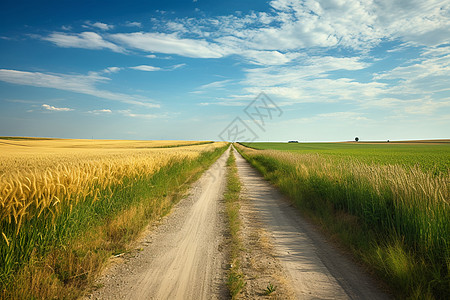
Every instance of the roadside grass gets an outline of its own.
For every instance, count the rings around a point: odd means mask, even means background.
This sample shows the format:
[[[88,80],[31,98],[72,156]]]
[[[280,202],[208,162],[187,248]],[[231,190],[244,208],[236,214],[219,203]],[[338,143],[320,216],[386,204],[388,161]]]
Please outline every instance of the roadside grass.
[[[269,282],[265,290],[264,289],[264,294],[266,295],[270,295],[276,291],[277,287],[273,285],[273,284]]]
[[[450,194],[448,173],[437,175],[430,171],[424,171],[417,167],[408,168],[397,165],[370,165],[359,162],[345,160],[339,161],[315,154],[302,154],[268,150],[254,150],[237,146],[238,151],[269,180],[291,199],[300,210],[353,252],[355,257],[384,280],[392,289],[398,298],[421,299],[450,299],[450,211],[449,202]]]
[[[240,266],[239,255],[242,247],[242,243],[240,239],[239,233],[241,226],[239,215],[240,204],[239,201],[241,186],[239,178],[237,173],[237,169],[233,152],[231,151],[230,155],[227,161],[227,166],[228,170],[227,175],[227,184],[224,196],[225,198],[226,210],[231,238],[230,262],[231,266],[229,270],[227,283],[232,299],[237,299],[240,293],[245,285],[244,276]]]
[[[226,146],[201,154],[197,158],[171,162],[159,169],[156,173],[141,177],[125,177],[121,183],[112,185],[97,195],[87,195],[84,200],[76,205],[62,205],[60,212],[52,217],[33,218],[24,222],[16,236],[13,224],[6,222],[2,222],[2,230],[8,236],[15,236],[8,244],[0,242],[0,299],[75,299],[80,297],[104,267],[110,256],[126,252],[128,246],[142,231],[150,221],[158,219],[168,213],[174,204],[182,198],[189,186],[193,182],[226,150]]]

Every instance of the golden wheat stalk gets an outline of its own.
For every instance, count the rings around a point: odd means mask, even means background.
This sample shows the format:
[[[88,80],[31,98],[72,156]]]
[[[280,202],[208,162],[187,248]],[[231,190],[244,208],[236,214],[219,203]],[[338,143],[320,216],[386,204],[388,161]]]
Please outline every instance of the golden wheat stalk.
[[[54,219],[61,210],[61,205],[66,205],[72,210],[73,206],[89,197],[96,201],[101,198],[102,190],[111,190],[112,185],[120,185],[125,178],[142,178],[152,174],[171,161],[179,161],[183,159],[194,159],[203,151],[220,147],[224,143],[217,143],[210,145],[202,145],[186,147],[161,149],[127,149],[119,151],[95,149],[91,151],[81,152],[72,150],[67,152],[61,152],[58,156],[53,153],[39,152],[38,148],[35,153],[17,154],[15,149],[11,152],[4,151],[0,153],[0,158],[4,163],[0,169],[0,222],[6,222],[14,225],[16,234],[20,231],[22,224],[32,218],[38,218],[42,215],[47,215]],[[6,235],[2,232],[3,237],[9,245]]]

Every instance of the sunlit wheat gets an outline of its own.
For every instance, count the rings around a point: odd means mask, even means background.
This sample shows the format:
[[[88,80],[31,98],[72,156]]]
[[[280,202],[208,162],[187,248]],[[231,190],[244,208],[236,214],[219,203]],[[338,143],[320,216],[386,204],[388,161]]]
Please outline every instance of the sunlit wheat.
[[[168,163],[197,157],[202,151],[210,150],[222,145],[222,143],[198,145],[182,147],[159,149],[163,143],[141,142],[128,142],[128,149],[123,149],[125,141],[103,142],[104,147],[100,144],[88,144],[80,142],[54,140],[45,142],[44,148],[41,141],[26,142],[28,146],[23,146],[24,141],[2,145],[0,157],[2,164],[0,168],[0,223],[5,222],[14,225],[16,235],[20,230],[21,226],[25,220],[39,217],[44,214],[54,218],[60,211],[63,203],[72,207],[89,196],[96,200],[102,193],[113,185],[121,184],[124,178],[133,178],[138,180],[155,172]],[[9,238],[2,232],[3,239],[8,243]]]

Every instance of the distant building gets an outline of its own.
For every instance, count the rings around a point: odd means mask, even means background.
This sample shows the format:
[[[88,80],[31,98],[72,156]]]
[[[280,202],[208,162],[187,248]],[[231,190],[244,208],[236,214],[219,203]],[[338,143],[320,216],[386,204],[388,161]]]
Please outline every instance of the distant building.
[[[288,141],[288,143],[298,143],[298,141],[296,140],[290,140],[292,141]]]

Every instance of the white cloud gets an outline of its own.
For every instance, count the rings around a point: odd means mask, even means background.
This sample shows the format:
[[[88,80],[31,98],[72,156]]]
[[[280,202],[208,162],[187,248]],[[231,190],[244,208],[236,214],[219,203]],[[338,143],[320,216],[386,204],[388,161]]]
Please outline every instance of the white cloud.
[[[225,106],[248,106],[251,101],[255,99],[255,93],[251,93],[249,94],[245,94],[241,95],[237,94],[233,95],[230,95],[226,97],[217,97],[211,102],[205,102],[199,103],[199,105],[204,106],[214,105]],[[206,92],[204,91],[199,91],[202,92]]]
[[[187,32],[187,30],[184,26],[183,24],[171,21],[170,21],[166,23],[166,27],[171,31],[177,32],[179,33],[183,32]]]
[[[191,39],[181,38],[175,33],[171,34],[159,33],[150,33],[136,32],[134,33],[119,33],[110,35],[110,38],[129,47],[149,52],[155,52],[169,54],[174,54],[187,57],[200,58],[219,58],[224,56],[227,54],[224,48],[216,44],[210,43],[204,40],[198,39]]]
[[[302,88],[307,80],[314,79],[326,78],[330,72],[340,70],[360,70],[370,66],[370,64],[362,61],[359,57],[341,57],[321,56],[305,57],[305,56],[297,60],[297,64],[288,66],[272,66],[261,68],[253,68],[245,69],[247,76],[243,83],[248,86],[261,87],[294,87],[297,89]]]
[[[112,112],[112,110],[108,109],[99,109],[101,110],[96,110],[88,111],[88,113],[99,115],[97,114],[111,114]]]
[[[203,19],[185,18],[175,22],[169,21],[164,25],[179,33],[188,32],[196,35],[200,38],[212,37],[217,44],[233,49],[232,52],[254,60],[257,56],[245,51],[267,51],[267,55],[273,51],[275,55],[313,48],[334,48],[341,47],[366,51],[377,45],[384,40],[400,40],[406,43],[412,43],[420,45],[438,45],[449,41],[450,31],[450,19],[448,13],[450,9],[450,2],[435,0],[424,1],[416,0],[405,0],[395,1],[389,0],[371,1],[349,0],[332,1],[316,0],[301,1],[293,0],[275,0],[270,2],[272,12],[255,12],[245,15],[234,15]],[[259,63],[266,64],[277,57]],[[285,63],[282,58],[278,64]]]
[[[170,67],[169,70],[175,70],[183,67],[187,65],[184,63],[180,63],[182,64],[177,64]]]
[[[144,119],[154,119],[164,117],[166,116],[159,114],[148,114],[134,113],[130,110],[119,110],[118,112],[123,115],[128,117]]]
[[[352,71],[364,70],[376,62],[373,58],[371,63],[362,60],[358,57],[350,57],[344,58],[325,56],[302,57],[297,60],[297,65],[281,66],[270,66],[263,68],[253,68],[245,69],[246,78],[241,82],[244,86],[243,92],[255,95],[262,90],[275,99],[279,106],[290,105],[297,103],[338,102],[349,104],[354,108],[364,112],[376,111],[388,115],[406,116],[415,115],[435,115],[450,108],[450,99],[443,96],[450,88],[447,83],[450,76],[450,46],[440,47],[425,48],[419,56],[403,64],[392,68],[378,74],[374,74],[373,78],[361,80],[357,75],[352,74]],[[348,78],[342,75],[338,71],[344,71]],[[232,97],[224,102],[233,102]],[[323,117],[332,117],[332,115],[320,116]]]
[[[201,86],[197,88],[197,90],[189,92],[191,94],[196,94],[198,95],[207,93],[208,90],[215,90],[222,89],[229,83],[233,81],[231,80],[220,80],[222,81],[217,81],[202,85]],[[205,105],[214,104],[218,104],[216,103],[202,103],[199,105]]]
[[[363,116],[365,114],[363,113],[347,111],[346,111],[344,112],[338,112],[326,113],[318,114],[315,118],[322,119],[334,119],[353,120],[368,120],[368,118]]]
[[[43,104],[42,107],[47,110],[54,111],[73,111],[73,109],[69,108],[60,108],[53,106],[45,104]]]
[[[207,92],[203,90],[198,90],[196,91],[191,91],[188,93],[195,94],[203,94]]]
[[[42,40],[45,40],[53,43],[60,47],[69,48],[97,49],[109,49],[115,52],[124,52],[124,49],[110,42],[103,39],[99,34],[92,32],[84,32],[77,34],[62,33],[58,32],[55,32],[46,37],[41,37]]]
[[[390,0],[370,1],[347,0],[337,1],[316,1],[312,0],[303,2],[291,0],[274,0],[269,3],[276,11],[275,17],[282,24],[278,27],[273,27],[258,29],[252,29],[240,33],[249,37],[249,41],[256,47],[267,49],[299,49],[309,47],[333,47],[339,45],[356,49],[369,48],[377,44],[383,39],[400,39],[406,42],[413,42],[424,45],[435,45],[448,41],[450,22],[448,15],[450,5],[448,1],[431,0],[427,1],[411,0],[394,1]]]
[[[201,106],[208,106],[212,105],[225,106],[240,107],[249,105],[247,104],[249,103],[234,101],[219,101],[215,102],[202,102],[198,104]]]
[[[118,67],[109,67],[105,69],[104,68],[103,72],[108,74],[111,73],[116,73],[123,69],[124,68]]]
[[[93,23],[89,21],[85,22],[85,24],[87,24],[82,26],[86,28],[92,27],[100,29],[105,31],[113,29],[116,26],[112,25],[109,25],[101,22],[97,22]]]
[[[89,95],[97,97],[145,107],[152,108],[159,107],[159,104],[153,103],[150,99],[142,97],[129,95],[121,93],[117,93],[99,89],[94,86],[98,83],[109,81],[109,78],[98,75],[98,73],[93,72],[87,75],[48,74],[39,72],[30,72],[4,69],[0,69],[0,81],[2,81],[15,84],[39,87],[51,88]]]
[[[142,26],[143,25],[139,22],[132,22],[128,21],[125,25],[125,26],[132,27],[137,27],[141,28]]]
[[[450,87],[448,83],[448,78],[450,78],[450,46],[445,47],[431,48],[424,50],[420,56],[416,59],[406,63],[406,65],[401,65],[389,70],[374,75],[374,80],[385,81],[389,86],[389,92],[394,95],[401,96],[409,95],[415,98],[426,97],[430,97],[434,94],[441,92],[450,91]]]
[[[63,47],[74,47],[92,49],[108,49],[118,52],[124,52],[123,47],[150,52],[172,54],[196,58],[219,58],[237,53],[245,62],[261,65],[282,65],[296,60],[300,56],[300,51],[323,48],[344,48],[366,52],[383,41],[397,40],[406,45],[436,45],[449,42],[450,30],[450,19],[448,13],[450,9],[450,2],[435,0],[424,1],[416,0],[390,0],[368,1],[352,0],[326,1],[310,0],[306,1],[288,0],[274,0],[270,2],[272,10],[268,12],[255,12],[245,15],[239,14],[199,19],[188,18],[164,21],[156,20],[155,31],[161,32],[144,32],[120,33],[101,36],[91,32],[70,35],[61,33],[54,33],[44,39]],[[112,29],[111,25],[98,22],[94,23],[87,22],[88,26],[104,29]],[[140,22],[128,22],[127,26],[141,26]],[[171,30],[174,33],[163,33]]]
[[[132,69],[137,70],[150,72],[155,71],[172,71],[183,67],[187,65],[184,63],[183,63],[181,64],[174,65],[164,69],[159,67],[156,67],[148,65],[142,65],[131,67],[129,68]]]
[[[282,53],[278,51],[264,51],[250,50],[246,50],[239,53],[249,62],[258,65],[283,65],[287,63],[292,61],[302,55],[299,53]]]
[[[206,84],[203,85],[198,88],[200,89],[215,89],[222,88],[228,83],[232,81],[233,80],[223,80],[221,81],[217,81]]]
[[[140,66],[130,67],[130,69],[132,69],[137,70],[150,72],[154,71],[158,71],[162,69],[161,68],[148,65],[138,65]]]
[[[420,57],[407,66],[399,66],[393,69],[374,76],[375,79],[399,79],[407,81],[418,80],[424,80],[425,78],[443,76],[450,76],[450,46],[443,47],[427,49]]]

